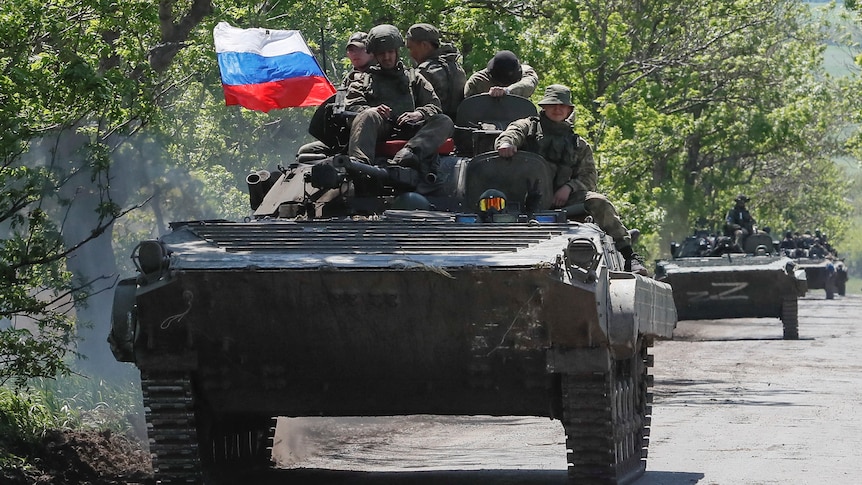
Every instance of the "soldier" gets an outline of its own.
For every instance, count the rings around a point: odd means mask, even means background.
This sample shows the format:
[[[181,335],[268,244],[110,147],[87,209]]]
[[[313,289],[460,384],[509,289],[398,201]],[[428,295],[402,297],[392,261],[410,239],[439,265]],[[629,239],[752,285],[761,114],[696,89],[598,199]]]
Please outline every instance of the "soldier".
[[[362,162],[372,164],[374,160],[376,142],[394,137],[408,140],[406,145],[393,157],[393,163],[434,173],[436,169],[438,148],[453,132],[455,126],[449,117],[441,113],[440,102],[431,84],[414,70],[406,68],[399,59],[399,49],[404,46],[403,37],[396,27],[387,23],[373,27],[369,33],[367,50],[374,55],[378,63],[349,85],[346,101],[347,109],[358,113],[351,126],[348,147],[348,155]]]
[[[342,82],[342,87],[348,87],[350,83],[362,73],[367,71],[371,66],[376,64],[375,56],[367,51],[367,42],[368,34],[360,31],[351,35],[346,46],[346,55],[350,61],[352,66],[350,71],[346,75]]]
[[[779,243],[779,248],[786,256],[791,257],[796,257],[797,251],[797,244],[793,237],[793,232],[789,230],[784,233],[784,239]]]
[[[522,64],[514,53],[504,50],[496,53],[488,63],[486,68],[476,72],[469,77],[465,85],[464,96],[468,97],[478,94],[488,93],[491,97],[498,97],[510,94],[529,98],[535,92],[539,81],[538,76],[534,69],[526,64]]]
[[[375,65],[376,61],[373,55],[367,52],[366,48],[368,34],[360,31],[355,33],[350,36],[345,48],[346,56],[351,61],[351,68],[342,80],[342,87],[346,88],[355,79],[373,65]],[[319,140],[315,140],[301,146],[298,150],[297,155],[306,154],[314,154],[333,155],[338,152],[338,147],[329,144]],[[326,122],[331,124],[331,119],[327,119]]]
[[[725,223],[725,236],[733,237],[734,243],[734,250],[738,252],[744,252],[743,247],[744,239],[755,232],[754,224],[756,222],[746,207],[746,203],[751,200],[746,195],[741,194],[736,197],[734,207],[727,212]]]
[[[570,88],[555,84],[547,87],[543,97],[538,104],[542,108],[538,116],[513,121],[495,140],[495,147],[500,157],[511,157],[520,149],[537,153],[556,166],[553,203],[554,207],[564,207],[581,203],[600,227],[614,239],[616,247],[625,258],[625,270],[647,276],[648,272],[639,255],[633,252],[631,235],[622,223],[614,206],[605,196],[597,192],[597,172],[590,145],[574,132],[572,123],[568,120],[574,111]]]
[[[455,120],[458,106],[464,97],[464,87],[466,83],[466,74],[460,64],[460,53],[452,43],[440,43],[440,33],[434,26],[426,23],[418,23],[409,28],[406,35],[406,44],[412,58],[416,64],[416,70],[430,82],[440,100],[443,113]]]

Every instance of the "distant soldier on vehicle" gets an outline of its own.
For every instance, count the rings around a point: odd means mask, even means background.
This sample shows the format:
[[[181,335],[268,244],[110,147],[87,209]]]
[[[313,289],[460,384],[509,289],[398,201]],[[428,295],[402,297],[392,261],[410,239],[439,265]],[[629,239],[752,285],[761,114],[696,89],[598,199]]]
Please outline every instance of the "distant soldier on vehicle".
[[[590,214],[599,226],[614,239],[616,247],[625,259],[625,270],[648,276],[648,272],[639,256],[633,251],[631,235],[622,223],[614,206],[605,196],[597,192],[597,171],[591,148],[587,141],[574,133],[573,125],[569,120],[574,110],[570,88],[555,83],[547,87],[543,97],[538,104],[542,109],[538,116],[515,120],[496,138],[495,147],[500,157],[512,157],[520,149],[536,153],[555,165],[557,169],[553,184],[555,189],[553,207],[565,207],[582,203],[586,212]]]
[[[797,249],[797,244],[793,236],[793,232],[788,230],[784,234],[784,239],[780,242],[779,247],[780,251],[787,256],[792,257],[796,257]]]
[[[729,210],[726,216],[724,235],[733,238],[734,244],[733,249],[738,252],[744,252],[743,247],[744,241],[749,235],[754,234],[755,230],[754,224],[756,222],[746,207],[746,203],[751,199],[745,195],[741,194],[736,197],[734,207]]]
[[[416,70],[431,83],[440,101],[443,112],[452,119],[456,118],[457,109],[464,96],[464,88],[467,78],[464,70],[460,63],[461,54],[452,43],[441,43],[439,30],[431,24],[423,23],[418,23],[409,28],[406,35],[406,45],[412,58],[416,64]]]
[[[430,167],[427,171],[436,172],[437,149],[453,133],[454,127],[453,121],[442,113],[440,102],[431,84],[413,69],[406,68],[399,59],[399,49],[405,45],[402,35],[394,25],[382,24],[372,28],[369,33],[367,50],[374,55],[378,63],[350,84],[346,99],[347,109],[358,113],[351,126],[348,147],[348,155],[364,163],[373,164],[377,142],[393,138],[408,140],[406,145],[392,158],[392,163],[413,168]]]
[[[516,55],[510,51],[504,50],[496,53],[492,59],[488,62],[487,67],[472,74],[466,82],[464,94],[465,98],[479,94],[487,93],[494,98],[510,94],[528,98],[534,94],[539,82],[538,76],[533,68],[526,64],[522,64]]]

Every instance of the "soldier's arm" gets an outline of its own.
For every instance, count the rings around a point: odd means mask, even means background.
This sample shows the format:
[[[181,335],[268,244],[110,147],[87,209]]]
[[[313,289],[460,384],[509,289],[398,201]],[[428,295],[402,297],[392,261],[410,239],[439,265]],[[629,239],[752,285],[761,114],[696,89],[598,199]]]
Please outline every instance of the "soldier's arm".
[[[414,84],[413,88],[416,111],[420,112],[425,120],[436,114],[442,113],[441,103],[430,82],[421,75],[416,74],[414,78]]]
[[[416,70],[431,84],[431,85],[439,100],[441,107],[446,106],[450,94],[447,88],[448,80],[448,76],[444,66],[439,62],[432,61]]]
[[[491,85],[486,69],[483,69],[472,74],[466,81],[464,89],[464,94],[465,98],[475,95],[485,93],[490,89]]]
[[[512,121],[503,132],[496,138],[494,146],[495,150],[499,150],[500,147],[506,144],[520,148],[526,140],[527,135],[529,131],[530,122],[529,118]]]
[[[520,81],[512,84],[507,87],[509,94],[517,95],[528,98],[534,93],[538,85],[539,81],[537,73],[531,66],[522,63],[522,77]]]
[[[371,107],[371,103],[367,98],[366,94],[367,90],[368,82],[370,82],[369,75],[363,72],[361,75],[355,77],[354,80],[350,82],[345,99],[345,104],[347,109],[358,113],[366,110]]]
[[[570,186],[573,192],[582,191],[597,191],[597,171],[591,147],[584,139],[578,137],[578,148],[576,154],[577,159],[576,164],[578,168],[577,173],[574,173],[572,179],[565,184]]]

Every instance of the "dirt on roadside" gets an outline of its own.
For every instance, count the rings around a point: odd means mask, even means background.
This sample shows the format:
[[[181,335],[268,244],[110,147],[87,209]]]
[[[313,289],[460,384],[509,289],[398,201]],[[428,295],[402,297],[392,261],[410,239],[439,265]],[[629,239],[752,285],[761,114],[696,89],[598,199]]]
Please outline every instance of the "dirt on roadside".
[[[153,472],[149,453],[144,444],[135,439],[108,431],[74,430],[53,430],[48,432],[40,442],[34,445],[20,443],[16,444],[5,444],[7,451],[19,456],[28,456],[31,466],[24,468],[9,466],[0,467],[0,483],[10,485],[154,485]]]

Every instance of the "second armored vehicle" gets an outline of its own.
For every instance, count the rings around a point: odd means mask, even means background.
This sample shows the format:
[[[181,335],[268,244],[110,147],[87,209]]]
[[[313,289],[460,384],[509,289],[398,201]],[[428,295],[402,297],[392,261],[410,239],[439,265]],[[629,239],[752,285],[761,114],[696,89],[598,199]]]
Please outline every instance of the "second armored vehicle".
[[[693,320],[772,317],[780,319],[783,325],[783,339],[798,339],[798,298],[805,295],[807,289],[805,273],[792,259],[778,255],[770,237],[765,234],[755,234],[748,237],[742,253],[732,252],[729,238],[714,237],[705,231],[697,231],[681,244],[671,244],[672,259],[658,261],[656,267],[656,278],[671,284],[679,320]]]

